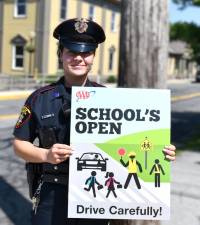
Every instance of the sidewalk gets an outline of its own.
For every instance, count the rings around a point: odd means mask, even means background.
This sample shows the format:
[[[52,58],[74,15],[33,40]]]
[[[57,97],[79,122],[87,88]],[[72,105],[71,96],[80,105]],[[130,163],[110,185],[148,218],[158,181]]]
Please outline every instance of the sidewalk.
[[[179,153],[176,158],[176,162],[172,162],[171,175],[172,179],[171,186],[171,221],[162,221],[161,225],[199,225],[200,223],[200,164],[200,152],[184,151]]]
[[[194,78],[190,79],[171,79],[167,80],[167,84],[178,84],[189,83],[194,82]]]
[[[26,98],[35,90],[33,89],[29,89],[31,90],[12,90],[4,91],[0,91],[0,100],[15,100],[19,99]],[[180,84],[192,82],[192,80],[190,79],[171,79],[167,81],[167,84]],[[105,86],[108,87],[116,87],[116,84],[114,83],[106,83]]]
[[[15,100],[25,98],[29,96],[34,90],[11,90],[7,91],[1,91],[0,94],[0,100]]]

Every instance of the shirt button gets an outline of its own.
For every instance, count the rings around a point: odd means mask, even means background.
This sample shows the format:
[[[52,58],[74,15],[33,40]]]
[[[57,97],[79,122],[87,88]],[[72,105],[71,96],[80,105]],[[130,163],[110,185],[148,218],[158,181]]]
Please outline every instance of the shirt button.
[[[58,182],[58,179],[56,178],[53,179],[55,180],[53,181]]]
[[[58,170],[58,166],[54,166],[54,170]]]

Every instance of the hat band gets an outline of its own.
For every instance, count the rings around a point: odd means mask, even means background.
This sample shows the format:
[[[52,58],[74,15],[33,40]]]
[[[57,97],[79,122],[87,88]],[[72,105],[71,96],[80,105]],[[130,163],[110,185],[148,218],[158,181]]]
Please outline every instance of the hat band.
[[[79,42],[75,42],[64,39],[61,39],[60,41],[64,47],[74,52],[87,52],[94,51],[98,46],[98,44],[96,43]]]

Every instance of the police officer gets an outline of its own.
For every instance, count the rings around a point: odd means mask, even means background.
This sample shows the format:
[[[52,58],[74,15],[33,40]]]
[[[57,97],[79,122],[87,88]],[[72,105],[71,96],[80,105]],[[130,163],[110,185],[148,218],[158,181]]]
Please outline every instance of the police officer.
[[[103,29],[96,23],[90,20],[82,19],[70,19],[63,22],[55,28],[53,35],[59,42],[58,53],[59,59],[63,66],[64,75],[59,81],[55,83],[37,90],[29,96],[24,105],[14,130],[14,149],[17,155],[22,158],[27,162],[28,180],[30,187],[30,193],[33,202],[32,221],[32,225],[105,225],[109,222],[107,220],[81,219],[71,219],[67,218],[67,198],[68,192],[67,188],[68,178],[68,159],[73,153],[73,149],[69,146],[70,117],[71,86],[100,86],[99,84],[92,82],[88,79],[88,74],[94,61],[95,51],[99,44],[105,41],[105,35]],[[166,150],[169,158],[174,159],[174,147],[170,146]],[[35,140],[39,140],[39,145],[36,145]]]

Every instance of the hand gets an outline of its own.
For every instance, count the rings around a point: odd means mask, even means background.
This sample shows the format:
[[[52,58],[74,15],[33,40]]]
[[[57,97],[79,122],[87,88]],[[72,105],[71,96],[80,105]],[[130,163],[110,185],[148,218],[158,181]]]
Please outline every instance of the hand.
[[[73,152],[72,148],[68,145],[62,144],[54,144],[47,152],[47,157],[46,155],[47,160],[46,161],[53,164],[57,164],[62,162],[69,158],[72,154]]]
[[[171,160],[169,161],[174,161],[175,159],[176,151],[175,153],[176,147],[173,145],[167,145],[169,146],[165,146],[163,150],[163,151],[165,154],[166,159]]]

